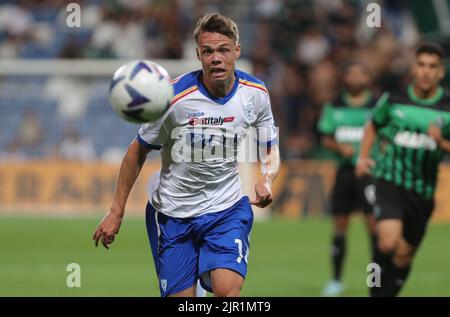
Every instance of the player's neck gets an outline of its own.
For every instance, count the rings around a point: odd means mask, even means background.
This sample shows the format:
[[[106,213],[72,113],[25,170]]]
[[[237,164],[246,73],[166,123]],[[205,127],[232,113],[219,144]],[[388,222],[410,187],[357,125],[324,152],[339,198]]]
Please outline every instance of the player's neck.
[[[364,106],[367,102],[371,94],[369,90],[365,89],[354,93],[346,92],[344,96],[349,106],[354,107],[359,107]]]
[[[419,89],[421,88],[416,85],[413,85],[413,92],[416,98],[421,99],[429,99],[435,97],[438,91],[439,86],[432,87],[431,89],[427,90]]]
[[[222,84],[213,84],[209,81],[203,76],[202,81],[205,87],[211,95],[217,98],[222,98],[229,94],[232,90],[236,79],[234,72],[231,77]]]

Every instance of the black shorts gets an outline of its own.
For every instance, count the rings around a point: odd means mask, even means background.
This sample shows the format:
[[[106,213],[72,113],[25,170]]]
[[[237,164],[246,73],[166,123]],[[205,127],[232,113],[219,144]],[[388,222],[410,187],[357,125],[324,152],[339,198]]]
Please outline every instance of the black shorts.
[[[375,189],[373,180],[371,177],[367,176],[359,178],[355,176],[354,167],[346,165],[339,168],[336,175],[336,179],[332,195],[332,214],[335,215],[350,214],[353,210],[361,209],[367,214],[372,212],[375,201]]]
[[[405,189],[383,180],[376,180],[376,203],[374,209],[374,215],[378,221],[385,219],[398,219],[402,220],[403,226],[403,236],[408,243],[417,248],[420,244],[425,233],[428,222],[432,214],[434,207],[434,199],[427,200],[422,198],[416,193]]]

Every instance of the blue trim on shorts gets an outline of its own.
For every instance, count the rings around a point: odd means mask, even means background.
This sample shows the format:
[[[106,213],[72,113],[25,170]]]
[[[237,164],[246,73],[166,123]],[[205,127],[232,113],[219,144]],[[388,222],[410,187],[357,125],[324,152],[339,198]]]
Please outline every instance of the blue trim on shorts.
[[[206,274],[212,270],[221,268],[232,270],[239,274],[245,279],[247,272],[247,259],[249,252],[249,237],[253,222],[253,213],[248,196],[244,196],[232,206],[222,211],[209,213],[197,217],[185,218],[177,218],[158,213],[158,223],[161,234],[158,238],[158,227],[154,216],[157,211],[148,202],[146,212],[146,219],[147,231],[160,286],[160,292],[163,297],[183,291],[195,285],[200,278],[201,286],[212,293],[212,288],[210,281],[206,281],[199,273]]]

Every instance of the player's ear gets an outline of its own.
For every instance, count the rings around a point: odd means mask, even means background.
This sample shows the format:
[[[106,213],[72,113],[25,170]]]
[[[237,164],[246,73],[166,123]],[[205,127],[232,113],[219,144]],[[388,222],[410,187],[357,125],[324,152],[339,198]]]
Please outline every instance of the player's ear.
[[[237,59],[240,57],[241,53],[241,47],[240,43],[237,43],[236,46],[235,50],[236,58]]]
[[[199,49],[200,48],[196,47],[196,55],[198,59],[199,61],[200,59],[200,54]]]
[[[445,66],[441,63],[439,67],[439,75],[438,75],[440,80],[443,80],[445,76]]]

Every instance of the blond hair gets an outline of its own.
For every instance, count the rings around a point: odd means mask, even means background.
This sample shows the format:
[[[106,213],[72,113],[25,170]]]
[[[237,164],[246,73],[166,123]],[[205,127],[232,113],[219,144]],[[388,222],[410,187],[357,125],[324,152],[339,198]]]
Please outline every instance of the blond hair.
[[[216,13],[210,13],[200,18],[197,23],[194,32],[194,37],[197,42],[200,34],[204,32],[219,33],[224,35],[231,39],[237,43],[239,43],[239,31],[237,26],[235,22],[229,18],[220,14]]]

